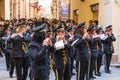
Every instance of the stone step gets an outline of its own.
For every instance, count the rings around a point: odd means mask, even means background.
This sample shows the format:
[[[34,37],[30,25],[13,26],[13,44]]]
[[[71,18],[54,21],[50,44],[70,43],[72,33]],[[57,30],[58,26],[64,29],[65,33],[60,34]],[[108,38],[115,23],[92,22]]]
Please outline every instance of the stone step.
[[[120,68],[120,64],[112,64],[109,66],[113,67]]]

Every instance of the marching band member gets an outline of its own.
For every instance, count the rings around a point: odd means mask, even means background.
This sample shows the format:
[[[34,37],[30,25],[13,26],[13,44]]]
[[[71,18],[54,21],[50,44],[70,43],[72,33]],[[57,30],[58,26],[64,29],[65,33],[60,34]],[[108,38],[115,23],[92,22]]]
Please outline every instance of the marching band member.
[[[99,46],[98,51],[97,64],[97,69],[95,69],[95,75],[97,76],[101,76],[100,68],[102,63],[102,58],[104,49],[103,45],[102,40],[104,33],[103,35],[103,31],[101,27],[98,27],[96,31],[96,35],[98,35],[99,36],[98,41],[98,48]]]
[[[26,31],[25,26],[21,25],[20,26],[16,28],[16,33],[12,34],[10,40],[11,43],[12,41],[12,48],[13,46],[11,55],[13,58],[16,69],[17,76],[17,80],[26,80],[28,72],[29,62],[28,61],[28,57],[24,56],[26,55],[24,50],[22,46],[23,46],[22,42],[25,40],[25,36],[22,34]]]
[[[74,31],[72,26],[69,27],[68,26],[66,30],[67,32],[65,36],[66,39],[69,44],[73,44],[72,43],[74,40]],[[71,46],[68,51],[69,59],[70,57],[70,61],[71,65],[70,63],[71,67],[71,74],[74,75],[76,74],[73,72],[74,63],[74,59],[75,53],[74,52],[74,48],[75,47]]]
[[[54,57],[55,65],[54,63],[55,71],[55,80],[71,80],[70,65],[68,53],[67,51],[69,47],[70,46],[65,38],[65,33],[63,28],[61,25],[57,27],[56,32],[55,41],[56,41],[54,45],[55,47]]]
[[[47,54],[48,54],[49,63],[50,69],[51,71],[53,68],[54,62],[53,58],[54,48],[52,45],[50,48],[49,46],[49,50]],[[48,29],[46,32],[46,38],[49,38],[51,41],[53,45],[55,41],[55,39],[53,37],[53,33],[51,29]]]
[[[98,40],[99,36],[97,35],[96,34],[94,26],[90,26],[87,31],[88,31],[88,32],[90,36],[89,44],[91,53],[91,57],[90,66],[90,74],[89,75],[90,79],[94,79],[97,78],[93,76],[93,72],[96,68],[97,71],[97,63],[98,51],[99,47],[98,46]]]
[[[45,33],[44,28],[45,30],[46,24],[44,23],[41,25],[39,25],[34,28],[33,29],[34,33],[32,39],[32,40],[29,45],[28,52],[30,59],[30,79],[33,80],[49,80],[49,66],[48,53],[47,55],[49,48],[49,46],[52,46],[52,42],[51,42],[50,38],[45,38]]]
[[[89,40],[89,36],[86,29],[85,24],[85,22],[84,22],[80,24],[79,24],[76,30],[77,30],[75,36],[75,40],[76,42],[74,44],[76,52],[76,58],[77,72],[77,76],[76,80],[84,80],[86,75],[86,80],[89,80],[89,71],[90,65],[89,61],[90,57],[90,51],[88,42]]]
[[[112,25],[110,25],[106,27],[105,34],[105,38],[103,38],[104,50],[104,52],[106,59],[105,72],[107,73],[111,73],[111,71],[109,67],[110,67],[110,63],[112,58],[112,56],[114,52],[113,42],[117,40],[116,39],[113,33],[112,32]]]

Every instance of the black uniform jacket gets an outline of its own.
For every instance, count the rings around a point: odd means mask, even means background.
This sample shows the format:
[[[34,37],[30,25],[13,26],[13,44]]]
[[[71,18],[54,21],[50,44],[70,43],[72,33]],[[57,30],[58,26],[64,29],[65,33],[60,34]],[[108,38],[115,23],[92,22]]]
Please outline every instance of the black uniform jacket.
[[[86,39],[82,39],[80,36],[76,35],[75,36],[75,40],[78,39],[80,39],[75,43],[74,47],[75,45],[76,55],[76,59],[77,61],[81,61],[88,60],[90,58],[89,53],[88,47],[89,49],[88,44],[88,40]]]
[[[33,42],[30,42],[28,50],[28,52],[30,60],[30,76],[31,74],[32,78],[39,79],[41,78],[40,75],[43,75],[46,76],[44,75],[48,76],[49,70],[49,61],[47,51],[48,51],[48,47],[46,46],[41,45],[43,44],[38,43],[31,41]]]
[[[21,58],[24,57],[25,52],[24,51],[22,48],[22,44],[23,38],[22,38],[18,36],[14,37],[16,38],[11,38],[10,41],[12,44],[12,51],[11,56],[13,57],[17,57]]]
[[[68,53],[69,57],[74,57],[75,54],[73,50],[74,50],[72,46],[70,46],[68,49]],[[66,41],[67,40],[70,45],[72,44],[73,41],[69,41],[70,36],[71,35],[67,34],[65,36]]]
[[[112,36],[108,36],[104,41],[103,39],[104,49],[104,53],[106,54],[110,54],[114,53],[113,41],[116,41],[116,39],[114,35],[112,33]]]
[[[56,69],[64,69],[65,68],[65,63],[67,64],[70,64],[70,59],[68,55],[68,48],[70,48],[70,44],[69,43],[65,44],[65,48],[64,49],[59,49],[59,50],[57,50],[54,48],[54,61],[55,61],[55,65],[54,65]],[[64,62],[66,62],[64,63]]]

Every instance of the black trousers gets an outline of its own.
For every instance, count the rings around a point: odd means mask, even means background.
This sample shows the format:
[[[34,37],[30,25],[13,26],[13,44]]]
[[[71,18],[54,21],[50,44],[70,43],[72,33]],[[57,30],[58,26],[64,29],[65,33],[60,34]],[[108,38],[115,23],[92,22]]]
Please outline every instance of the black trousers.
[[[1,47],[0,49],[0,57],[3,57]]]
[[[12,57],[10,57],[10,66],[9,75],[12,76],[14,72],[14,68],[15,64],[14,66],[14,61]]]
[[[97,66],[96,67],[97,59],[95,58],[91,58],[90,61],[90,69],[89,76],[90,78],[93,77],[93,73]]]
[[[49,80],[49,69],[40,69],[42,70],[37,70],[35,73],[37,74],[30,75],[33,76],[34,75],[34,77],[31,77],[30,80]]]
[[[17,74],[17,80],[26,80],[28,74],[29,62],[28,60],[30,59],[27,57],[20,58],[18,57],[14,57],[14,60]]]
[[[70,65],[71,71],[71,76],[73,72],[74,62],[74,57],[70,57],[71,64],[70,62],[71,67]]]
[[[9,68],[10,64],[10,53],[5,53],[6,66],[7,70],[9,70],[10,66]]]
[[[66,64],[64,68],[62,69],[57,69],[53,70],[55,71],[55,80],[71,80],[71,73],[70,64]]]
[[[97,69],[95,69],[95,74],[100,73],[100,69],[102,62],[102,55],[99,55],[97,59]],[[96,72],[96,70],[97,70],[97,71]]]
[[[86,61],[77,61],[77,78],[75,79],[80,80],[85,80],[85,76],[86,78],[86,80],[89,80],[89,75],[90,65],[90,61],[88,60],[84,60]]]
[[[109,69],[112,57],[112,54],[105,54],[106,63],[105,67],[107,72],[108,71],[111,69]]]

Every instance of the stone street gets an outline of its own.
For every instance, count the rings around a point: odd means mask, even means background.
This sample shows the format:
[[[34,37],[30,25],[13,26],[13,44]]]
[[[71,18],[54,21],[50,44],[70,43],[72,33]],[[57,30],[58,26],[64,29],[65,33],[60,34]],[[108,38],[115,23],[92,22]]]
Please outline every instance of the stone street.
[[[100,77],[96,77],[96,79],[94,80],[120,80],[120,68],[111,67],[112,74],[108,74],[104,72],[104,66],[102,66],[101,69],[102,76]],[[15,75],[14,73],[14,78],[9,78],[9,74],[8,71],[6,71],[5,61],[4,57],[2,58],[0,58],[0,80],[16,80]],[[55,72],[51,71],[50,78],[50,80],[54,80],[54,73]],[[73,75],[72,80],[76,80],[76,76],[74,76]],[[27,80],[29,80],[28,78]],[[74,69],[74,71],[75,71],[75,70]]]

